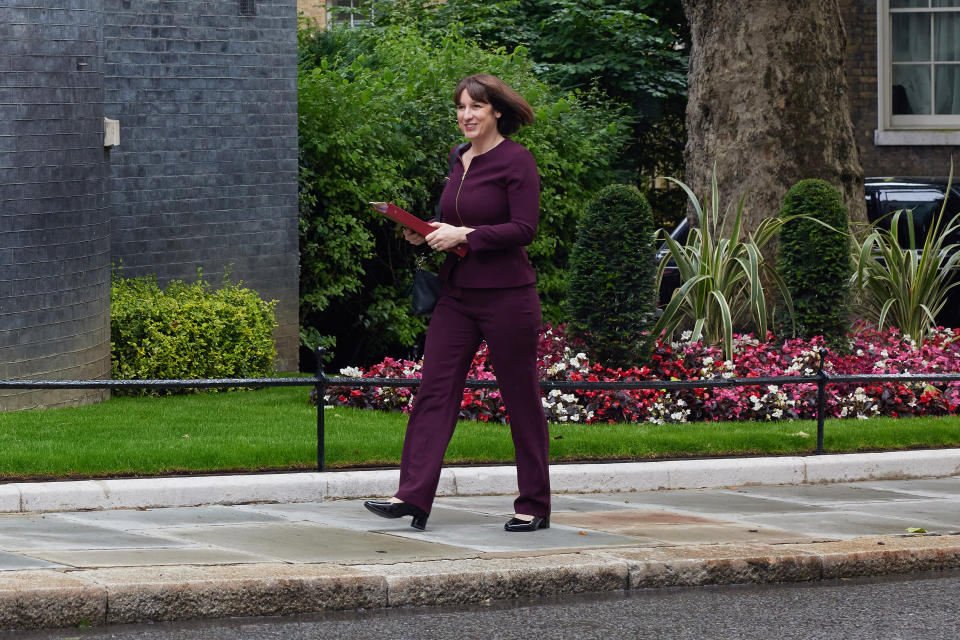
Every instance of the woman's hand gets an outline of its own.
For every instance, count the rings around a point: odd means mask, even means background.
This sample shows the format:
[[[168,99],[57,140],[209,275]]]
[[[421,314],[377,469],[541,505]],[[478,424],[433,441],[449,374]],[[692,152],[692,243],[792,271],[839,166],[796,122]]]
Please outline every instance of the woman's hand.
[[[406,227],[402,227],[402,233],[406,241],[415,246],[419,246],[427,242],[424,236]]]
[[[466,236],[474,229],[467,227],[457,227],[444,223],[432,222],[431,224],[436,230],[426,236],[425,239],[431,249],[438,251],[449,251],[459,245],[467,242]]]

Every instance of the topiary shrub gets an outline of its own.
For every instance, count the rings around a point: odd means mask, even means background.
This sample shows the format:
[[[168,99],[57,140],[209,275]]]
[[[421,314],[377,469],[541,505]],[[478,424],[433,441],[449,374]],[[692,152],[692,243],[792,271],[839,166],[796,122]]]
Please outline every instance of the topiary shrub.
[[[840,192],[824,180],[808,179],[799,182],[789,189],[785,196],[780,215],[786,221],[780,232],[776,268],[791,294],[795,320],[791,323],[783,310],[777,314],[777,334],[808,339],[821,334],[828,344],[840,344],[849,326],[849,282],[852,271],[850,256],[848,231],[848,216]]]
[[[177,379],[262,377],[271,373],[276,352],[272,336],[276,323],[273,310],[276,301],[265,302],[252,290],[226,282],[216,291],[200,278],[195,283],[172,281],[162,290],[154,278],[123,278],[115,275],[112,282],[111,323],[111,370],[114,379]]]
[[[599,361],[610,367],[634,365],[646,359],[652,344],[647,333],[655,321],[656,294],[655,283],[656,270],[653,216],[648,200],[634,187],[617,184],[604,187],[588,205],[579,225],[570,260],[570,284],[567,301],[572,319],[570,325],[585,341]]]

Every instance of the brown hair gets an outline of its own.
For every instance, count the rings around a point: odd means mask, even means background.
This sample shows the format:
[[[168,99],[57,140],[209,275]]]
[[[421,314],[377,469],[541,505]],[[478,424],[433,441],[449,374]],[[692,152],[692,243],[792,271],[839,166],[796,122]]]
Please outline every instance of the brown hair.
[[[497,121],[497,129],[502,135],[507,136],[517,131],[521,125],[531,124],[534,120],[534,110],[522,96],[497,77],[487,74],[476,74],[463,78],[458,84],[453,95],[454,104],[458,104],[462,93],[466,91],[469,96],[475,100],[488,103],[497,111],[501,112],[501,116]]]

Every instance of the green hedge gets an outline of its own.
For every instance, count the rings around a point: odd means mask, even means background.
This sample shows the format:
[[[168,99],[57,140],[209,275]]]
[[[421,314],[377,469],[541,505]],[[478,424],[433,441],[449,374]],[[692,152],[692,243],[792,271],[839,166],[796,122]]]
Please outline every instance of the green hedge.
[[[656,288],[655,232],[651,207],[642,193],[632,186],[616,184],[604,188],[590,204],[580,222],[570,262],[570,289],[568,301],[572,317],[571,326],[582,335],[598,360],[610,366],[630,367],[646,360],[652,343],[647,333],[655,322]]]
[[[173,280],[162,290],[154,278],[126,278],[115,276],[112,283],[111,326],[111,365],[113,379],[177,379],[262,377],[271,374],[276,353],[272,335],[276,322],[273,311],[276,301],[264,302],[254,291],[226,282],[215,290],[201,278],[190,284]]]
[[[791,295],[794,309],[794,324],[790,323],[783,312],[778,314],[777,333],[783,337],[792,335],[806,339],[818,335],[823,335],[828,344],[841,344],[849,327],[849,312],[850,304],[849,281],[852,274],[848,231],[848,216],[840,192],[826,181],[818,179],[807,179],[796,183],[785,195],[780,218],[799,217],[786,221],[780,232],[776,266]]]

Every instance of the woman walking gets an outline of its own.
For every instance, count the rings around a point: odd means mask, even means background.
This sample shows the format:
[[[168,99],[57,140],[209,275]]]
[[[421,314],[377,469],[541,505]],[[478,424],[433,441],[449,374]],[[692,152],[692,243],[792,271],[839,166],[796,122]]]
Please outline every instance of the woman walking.
[[[452,172],[441,198],[442,219],[426,237],[404,228],[404,236],[412,245],[426,244],[435,251],[448,251],[463,243],[469,248],[463,259],[450,252],[440,270],[444,285],[429,326],[425,344],[422,378],[407,428],[401,462],[399,490],[390,500],[364,502],[367,509],[383,517],[394,518],[411,515],[414,528],[425,529],[439,480],[443,457],[457,422],[466,375],[481,341],[485,339],[509,419],[515,449],[519,494],[514,503],[514,516],[504,525],[507,531],[532,531],[549,528],[550,502],[547,426],[540,395],[537,360],[541,313],[534,272],[524,248],[534,240],[538,224],[540,184],[536,163],[528,150],[508,137],[534,118],[533,109],[519,94],[494,75],[480,74],[463,78],[454,91],[458,125],[469,143],[459,151],[451,150]]]

